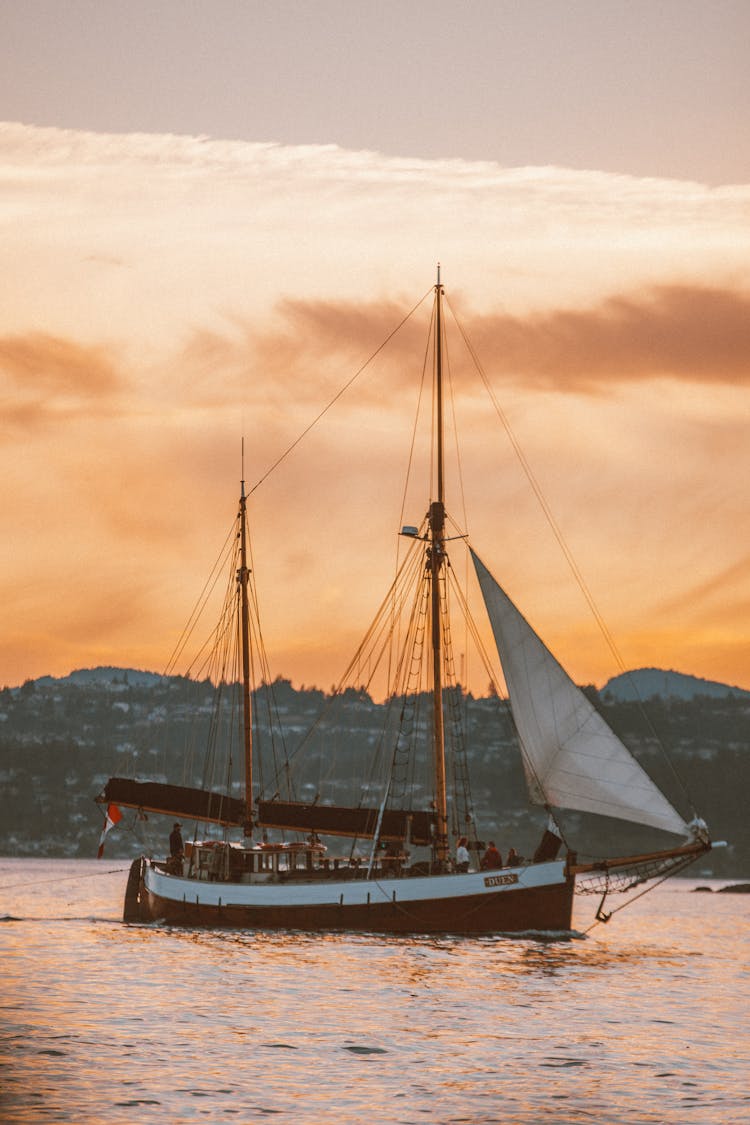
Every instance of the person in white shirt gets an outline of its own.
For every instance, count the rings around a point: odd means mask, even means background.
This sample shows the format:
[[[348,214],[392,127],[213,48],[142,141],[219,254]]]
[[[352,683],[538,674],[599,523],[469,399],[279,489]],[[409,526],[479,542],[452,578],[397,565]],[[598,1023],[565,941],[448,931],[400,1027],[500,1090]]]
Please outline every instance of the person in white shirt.
[[[456,872],[467,872],[469,868],[470,857],[467,845],[469,840],[464,835],[458,839],[456,850]]]

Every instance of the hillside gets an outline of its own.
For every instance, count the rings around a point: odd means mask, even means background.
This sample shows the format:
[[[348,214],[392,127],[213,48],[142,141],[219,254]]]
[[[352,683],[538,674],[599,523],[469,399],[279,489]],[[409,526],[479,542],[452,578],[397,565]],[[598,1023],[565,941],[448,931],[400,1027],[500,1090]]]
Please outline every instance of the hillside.
[[[210,721],[211,685],[120,669],[94,669],[59,680],[46,678],[0,692],[0,853],[13,855],[94,856],[103,817],[94,799],[110,775],[122,775],[192,785],[202,784],[202,754],[184,748],[201,745]],[[676,800],[674,775],[658,745],[668,748],[672,765],[708,823],[714,839],[730,841],[729,848],[714,851],[696,869],[696,874],[732,878],[750,877],[750,822],[746,806],[750,785],[750,699],[727,689],[721,697],[699,691],[688,698],[652,696],[647,706],[616,697],[609,687],[601,694],[586,689],[605,717],[668,796]],[[545,814],[527,807],[524,777],[507,712],[497,698],[465,698],[466,736],[478,824],[483,833],[528,854],[537,842]],[[366,764],[382,725],[382,708],[361,691],[337,699],[338,716],[347,732],[342,753],[349,783],[367,776]],[[292,750],[314,721],[325,698],[321,690],[295,690],[287,680],[274,683],[274,696]],[[167,829],[158,817],[146,824],[130,813],[109,840],[108,855],[132,855],[144,850],[163,851]],[[317,758],[299,774],[300,791],[311,799],[330,763]],[[607,840],[590,833],[592,854],[606,853]],[[334,736],[321,733],[317,743],[328,754],[334,752]],[[569,828],[586,829],[574,815],[565,819]],[[258,743],[262,747],[268,734],[261,722]]]
[[[640,668],[610,679],[599,692],[604,700],[610,698],[621,702],[628,701],[646,701],[656,697],[665,700],[692,700],[699,697],[717,699],[736,698],[750,701],[750,691],[686,674],[654,668]]]

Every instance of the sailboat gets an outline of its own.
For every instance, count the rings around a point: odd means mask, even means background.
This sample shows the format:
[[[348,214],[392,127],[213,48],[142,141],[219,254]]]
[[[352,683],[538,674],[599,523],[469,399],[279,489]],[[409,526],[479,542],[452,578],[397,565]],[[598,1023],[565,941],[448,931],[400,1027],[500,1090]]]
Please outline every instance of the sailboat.
[[[422,524],[401,529],[407,553],[368,633],[373,648],[356,663],[381,661],[396,632],[389,624],[396,605],[408,607],[403,648],[391,662],[397,671],[388,699],[396,703],[396,718],[382,729],[384,773],[357,801],[345,806],[317,793],[304,801],[289,783],[288,763],[273,774],[272,793],[263,792],[255,770],[258,691],[250,683],[261,632],[252,624],[255,605],[245,481],[241,484],[227,597],[237,612],[237,739],[244,763],[244,786],[182,786],[127,777],[111,777],[98,798],[113,825],[122,807],[193,822],[194,838],[166,860],[144,854],[133,861],[126,888],[123,917],[126,922],[160,921],[179,926],[365,931],[395,934],[502,934],[571,932],[575,891],[601,893],[597,920],[606,921],[606,894],[677,874],[712,847],[707,829],[700,817],[683,818],[559,663],[471,546],[469,551],[500,662],[530,803],[546,811],[546,825],[531,858],[485,849],[469,799],[469,757],[463,744],[448,754],[461,707],[448,614],[455,574],[449,552],[469,539],[448,517],[445,495],[444,289],[438,268],[431,319],[434,459],[431,497]],[[580,856],[561,825],[562,810],[648,827],[669,844],[614,856]],[[406,764],[420,733],[426,735],[430,782],[409,788],[414,769]],[[235,636],[226,606],[217,635]],[[226,694],[229,681],[223,664],[215,685]],[[202,838],[198,826],[212,825],[213,838]]]

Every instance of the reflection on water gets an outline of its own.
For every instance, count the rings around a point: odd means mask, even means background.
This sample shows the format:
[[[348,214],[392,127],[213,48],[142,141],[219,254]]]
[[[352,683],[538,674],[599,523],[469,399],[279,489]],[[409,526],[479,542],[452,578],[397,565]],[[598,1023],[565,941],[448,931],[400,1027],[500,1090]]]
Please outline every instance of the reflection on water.
[[[284,1119],[296,1125],[369,1122],[511,1123],[739,1121],[750,1117],[746,1088],[747,896],[690,895],[667,884],[582,940],[428,938],[182,930],[156,926],[123,926],[119,921],[125,874],[82,862],[0,861],[0,914],[21,919],[0,925],[2,952],[2,1120],[6,1122],[158,1122]]]

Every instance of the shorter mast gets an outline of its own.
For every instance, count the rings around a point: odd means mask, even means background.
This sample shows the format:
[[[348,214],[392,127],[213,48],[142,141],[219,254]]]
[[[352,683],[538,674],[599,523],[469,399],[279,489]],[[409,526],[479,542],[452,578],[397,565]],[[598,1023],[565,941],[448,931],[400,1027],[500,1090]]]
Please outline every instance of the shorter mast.
[[[252,718],[250,680],[249,605],[248,599],[247,528],[245,482],[243,478],[241,482],[241,490],[239,514],[240,532],[240,567],[238,573],[238,578],[240,597],[240,622],[242,661],[242,701],[245,797],[246,814],[244,826],[244,833],[246,837],[252,836],[253,822],[252,762]]]

